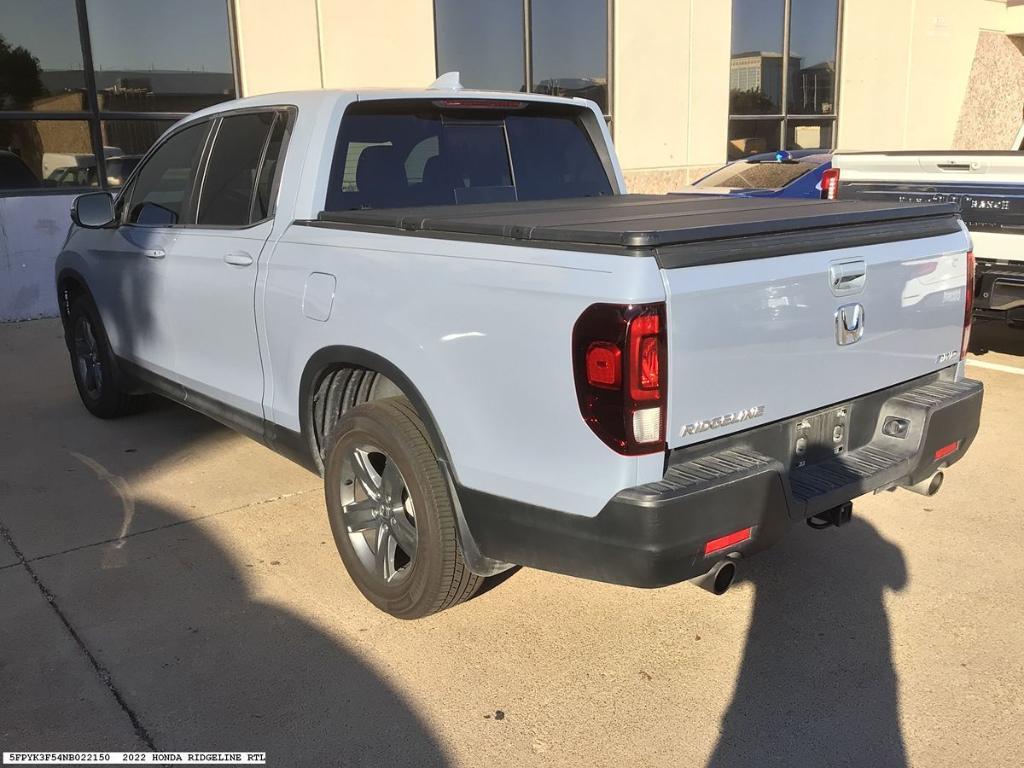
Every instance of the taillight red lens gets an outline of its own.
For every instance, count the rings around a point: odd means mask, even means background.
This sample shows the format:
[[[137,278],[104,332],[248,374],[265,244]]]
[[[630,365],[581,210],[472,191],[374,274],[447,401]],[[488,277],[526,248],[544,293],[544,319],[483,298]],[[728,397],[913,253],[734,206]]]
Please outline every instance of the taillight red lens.
[[[964,359],[967,355],[970,339],[972,323],[974,295],[975,291],[975,258],[972,251],[968,251],[966,258],[966,283],[965,290],[966,294],[965,305],[965,311],[960,359]]]
[[[608,342],[593,342],[588,349],[586,356],[586,365],[587,381],[592,386],[611,389],[618,389],[621,383],[621,350],[613,344]]]
[[[840,169],[836,168],[829,168],[824,171],[821,180],[821,195],[822,199],[833,200],[838,198],[840,174]]]
[[[665,308],[663,303],[638,305],[594,304],[583,312],[573,329],[573,364],[579,406],[584,420],[604,442],[618,452],[627,455],[638,455],[665,450],[666,375]]]
[[[643,315],[633,319],[629,324],[630,374],[630,395],[635,400],[646,401],[659,399],[660,376],[658,336],[660,328],[660,320],[658,315]]]

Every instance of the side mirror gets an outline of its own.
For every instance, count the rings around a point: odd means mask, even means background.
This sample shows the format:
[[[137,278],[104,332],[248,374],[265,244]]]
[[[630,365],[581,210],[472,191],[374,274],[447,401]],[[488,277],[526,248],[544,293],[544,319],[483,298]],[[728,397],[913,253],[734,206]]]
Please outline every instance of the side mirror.
[[[71,218],[74,224],[83,228],[97,229],[109,226],[114,222],[115,218],[113,199],[109,192],[95,192],[81,195],[75,198],[71,210]]]

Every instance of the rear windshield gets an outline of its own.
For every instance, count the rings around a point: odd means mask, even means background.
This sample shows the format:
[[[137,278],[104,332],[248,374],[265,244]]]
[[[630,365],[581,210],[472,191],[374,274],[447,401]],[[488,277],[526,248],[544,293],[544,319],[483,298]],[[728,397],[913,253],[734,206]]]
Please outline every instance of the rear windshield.
[[[473,106],[450,106],[442,102],[364,102],[351,105],[341,122],[326,200],[327,211],[552,199],[609,195],[613,192],[607,171],[582,120],[582,109],[541,103],[503,102],[496,108],[480,108],[488,102],[448,100]]]
[[[724,187],[748,189],[775,189],[785,187],[807,173],[818,167],[819,163],[809,162],[766,162],[752,163],[740,161],[726,166],[695,183],[694,186],[705,187]]]

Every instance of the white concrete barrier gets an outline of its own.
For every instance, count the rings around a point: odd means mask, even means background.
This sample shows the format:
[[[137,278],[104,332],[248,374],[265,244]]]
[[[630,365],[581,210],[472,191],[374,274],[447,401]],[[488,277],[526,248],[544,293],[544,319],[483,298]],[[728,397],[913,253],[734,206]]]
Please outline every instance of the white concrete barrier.
[[[56,315],[58,311],[53,272],[54,262],[64,242],[70,225],[69,210],[75,194],[14,197],[0,197],[0,322],[4,322]]]

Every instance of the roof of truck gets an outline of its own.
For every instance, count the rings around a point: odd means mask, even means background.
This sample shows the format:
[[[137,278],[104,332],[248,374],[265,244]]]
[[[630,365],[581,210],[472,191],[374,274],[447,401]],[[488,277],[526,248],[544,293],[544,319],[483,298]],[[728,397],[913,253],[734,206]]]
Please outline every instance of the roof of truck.
[[[297,90],[263,94],[222,102],[191,114],[186,119],[191,120],[227,111],[255,107],[290,105],[302,108],[314,108],[325,104],[341,101],[391,99],[478,99],[565,103],[599,110],[594,102],[577,97],[569,98],[536,93],[493,91],[439,87],[435,88],[372,88]]]

